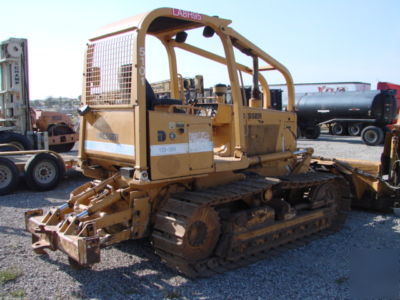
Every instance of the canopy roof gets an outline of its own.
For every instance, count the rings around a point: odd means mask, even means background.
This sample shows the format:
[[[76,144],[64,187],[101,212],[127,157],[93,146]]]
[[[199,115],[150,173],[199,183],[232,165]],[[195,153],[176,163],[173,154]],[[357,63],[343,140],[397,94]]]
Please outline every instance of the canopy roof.
[[[160,8],[121,20],[103,27],[96,31],[92,38],[89,40],[94,40],[111,35],[116,33],[120,33],[132,30],[136,28],[140,29],[143,24],[149,24],[148,33],[155,34],[181,29],[195,28],[207,25],[213,25],[218,27],[222,25],[225,26],[231,23],[231,20],[223,19],[216,17],[212,17],[198,13],[172,8]]]

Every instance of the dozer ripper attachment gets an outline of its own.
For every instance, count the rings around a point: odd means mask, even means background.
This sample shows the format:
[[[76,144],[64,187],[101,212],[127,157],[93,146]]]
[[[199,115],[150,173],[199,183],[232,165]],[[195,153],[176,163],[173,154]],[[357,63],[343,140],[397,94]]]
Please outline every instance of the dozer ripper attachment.
[[[133,223],[135,219],[135,202],[137,207],[139,202],[143,203],[147,199],[135,198],[135,193],[131,193],[131,189],[119,181],[119,175],[115,175],[101,182],[95,181],[87,183],[72,191],[69,201],[59,207],[53,208],[44,214],[41,209],[28,211],[25,213],[26,229],[32,234],[33,250],[38,253],[44,253],[45,249],[54,250],[60,250],[68,255],[71,263],[82,266],[88,266],[100,261],[100,248],[129,238],[137,233],[138,228],[133,229]]]

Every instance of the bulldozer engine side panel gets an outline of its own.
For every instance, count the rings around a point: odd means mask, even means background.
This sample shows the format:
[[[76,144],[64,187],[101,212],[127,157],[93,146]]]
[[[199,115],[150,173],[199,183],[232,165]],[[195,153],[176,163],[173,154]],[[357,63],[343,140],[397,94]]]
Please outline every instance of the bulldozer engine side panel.
[[[199,174],[214,172],[212,131],[211,118],[184,114],[153,111],[149,111],[149,131],[150,161],[151,179],[154,180]]]
[[[278,152],[293,151],[296,149],[296,114],[291,112],[284,112],[273,110],[267,110],[259,108],[244,107],[244,116],[246,120],[246,131],[247,129],[246,139],[248,146],[248,156],[251,156]]]

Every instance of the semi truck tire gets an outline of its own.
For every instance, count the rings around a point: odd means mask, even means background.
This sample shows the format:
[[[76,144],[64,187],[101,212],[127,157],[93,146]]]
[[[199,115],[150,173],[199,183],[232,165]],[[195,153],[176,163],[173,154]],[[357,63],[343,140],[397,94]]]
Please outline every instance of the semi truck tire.
[[[362,129],[361,124],[350,124],[348,127],[348,132],[350,136],[359,136],[361,133]]]
[[[317,125],[313,125],[315,126],[310,126],[305,128],[304,132],[304,136],[308,139],[318,139],[318,138],[320,135],[320,127]]]
[[[361,133],[361,137],[363,141],[366,145],[373,146],[381,144],[383,140],[384,136],[383,130],[380,128],[376,126],[368,126],[363,129]]]
[[[332,134],[335,135],[343,135],[345,131],[345,126],[344,128],[343,124],[339,123],[335,123],[332,127]]]

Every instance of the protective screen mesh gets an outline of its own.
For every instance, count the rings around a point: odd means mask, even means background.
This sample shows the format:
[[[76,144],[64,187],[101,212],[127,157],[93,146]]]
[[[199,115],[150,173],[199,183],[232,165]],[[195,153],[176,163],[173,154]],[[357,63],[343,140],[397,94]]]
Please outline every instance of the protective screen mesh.
[[[86,104],[91,105],[113,105],[130,104],[132,73],[132,57],[133,37],[132,33],[127,33],[102,39],[88,44],[87,55],[86,60],[87,64],[86,71],[86,85],[85,89],[86,99]]]

